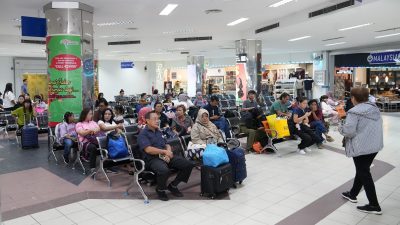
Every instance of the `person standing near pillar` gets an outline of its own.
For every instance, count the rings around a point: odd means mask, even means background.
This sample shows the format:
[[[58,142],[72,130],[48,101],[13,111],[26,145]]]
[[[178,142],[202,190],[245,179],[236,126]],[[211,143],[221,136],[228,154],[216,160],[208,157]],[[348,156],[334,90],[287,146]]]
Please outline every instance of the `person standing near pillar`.
[[[306,73],[306,76],[303,82],[304,82],[304,88],[305,94],[307,99],[309,100],[313,99],[313,95],[312,91],[313,85],[314,80],[310,77],[308,73]]]
[[[339,126],[339,131],[345,138],[345,151],[347,157],[352,157],[355,165],[356,171],[353,186],[350,191],[344,192],[342,193],[342,197],[353,203],[357,203],[357,197],[363,186],[368,199],[369,204],[357,207],[358,210],[363,212],[382,215],[382,211],[377,198],[374,182],[370,170],[371,165],[378,152],[383,149],[383,129],[382,120],[379,108],[375,104],[368,102],[369,92],[367,88],[353,88],[351,91],[351,100],[354,105],[354,107],[348,111],[346,119],[344,124]]]
[[[21,94],[25,95],[28,94],[28,81],[25,77],[25,79],[23,79],[23,85],[21,87]]]

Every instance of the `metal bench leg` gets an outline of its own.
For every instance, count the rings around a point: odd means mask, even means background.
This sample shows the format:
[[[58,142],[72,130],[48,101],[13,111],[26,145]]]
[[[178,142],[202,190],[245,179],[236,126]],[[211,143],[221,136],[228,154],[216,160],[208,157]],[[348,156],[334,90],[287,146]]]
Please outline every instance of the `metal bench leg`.
[[[268,139],[268,144],[260,151],[263,152],[267,149],[271,149],[276,153],[278,157],[281,157],[281,155],[275,146],[274,146],[271,138]]]
[[[106,172],[105,171],[103,164],[103,162],[100,162],[100,165],[99,169],[96,170],[98,171],[100,170],[102,172],[106,179],[108,183],[108,186],[111,187],[111,182]],[[95,179],[96,174],[94,177],[94,181]]]
[[[72,164],[72,169],[75,170],[75,167],[76,163],[79,163],[83,171],[84,176],[86,174],[86,170],[80,158],[80,156],[81,150],[78,149],[75,155],[75,159],[73,165]]]
[[[125,195],[129,195],[129,191],[132,189],[135,184],[137,184],[138,187],[141,194],[144,199],[144,203],[147,204],[149,203],[148,197],[145,193],[139,181],[139,176],[142,171],[136,172],[135,170],[134,179],[130,184],[126,190],[126,191]]]

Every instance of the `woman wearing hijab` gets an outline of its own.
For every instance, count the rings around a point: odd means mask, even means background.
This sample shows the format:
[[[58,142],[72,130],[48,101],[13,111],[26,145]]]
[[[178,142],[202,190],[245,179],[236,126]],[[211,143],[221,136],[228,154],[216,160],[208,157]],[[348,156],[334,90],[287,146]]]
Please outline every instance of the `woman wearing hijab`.
[[[221,134],[218,129],[209,119],[209,115],[208,111],[204,109],[200,109],[197,116],[196,122],[193,126],[191,133],[191,142],[194,144],[207,144],[207,140],[212,137],[217,143],[222,142],[224,142]]]
[[[148,112],[152,111],[152,109],[148,107],[145,107],[141,109],[140,110],[138,114],[138,124],[141,129],[146,125],[146,121],[145,116]]]

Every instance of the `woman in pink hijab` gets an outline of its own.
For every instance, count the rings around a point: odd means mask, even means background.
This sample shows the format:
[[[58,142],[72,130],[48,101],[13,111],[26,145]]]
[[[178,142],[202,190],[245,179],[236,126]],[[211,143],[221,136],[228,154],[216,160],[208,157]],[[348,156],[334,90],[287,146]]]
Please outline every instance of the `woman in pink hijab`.
[[[143,128],[146,124],[145,115],[149,112],[153,110],[149,107],[145,107],[141,109],[138,114],[138,124],[140,128]]]

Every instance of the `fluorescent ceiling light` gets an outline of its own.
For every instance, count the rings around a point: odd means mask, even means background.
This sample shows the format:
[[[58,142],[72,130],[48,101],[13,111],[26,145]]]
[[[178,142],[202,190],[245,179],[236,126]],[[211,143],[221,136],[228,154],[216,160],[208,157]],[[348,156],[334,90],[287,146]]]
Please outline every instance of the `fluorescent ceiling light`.
[[[400,33],[395,33],[391,34],[385,35],[374,37],[377,39],[389,37],[396,36],[400,35]]]
[[[282,0],[280,1],[270,5],[269,7],[271,7],[275,8],[291,2],[295,0]]]
[[[336,43],[327,44],[324,46],[332,46],[344,44],[347,42],[340,42]]]
[[[105,26],[114,26],[119,25],[130,24],[134,23],[133,21],[129,20],[127,21],[119,21],[109,22],[99,23],[96,25],[100,27]]]
[[[344,31],[354,29],[360,28],[372,25],[374,23],[365,23],[367,24],[362,24],[358,25],[345,28],[339,29],[339,31]]]
[[[65,9],[63,8],[68,9],[78,9],[79,7],[79,2],[52,2],[52,8],[56,9],[58,8]]]
[[[179,5],[177,4],[168,4],[160,13],[159,15],[167,16],[168,15]]]
[[[303,37],[294,38],[287,41],[291,41],[290,42],[306,39],[312,37],[310,36],[301,36]]]
[[[249,18],[241,18],[239,19],[227,24],[227,26],[234,26],[243,22],[247,21]]]

